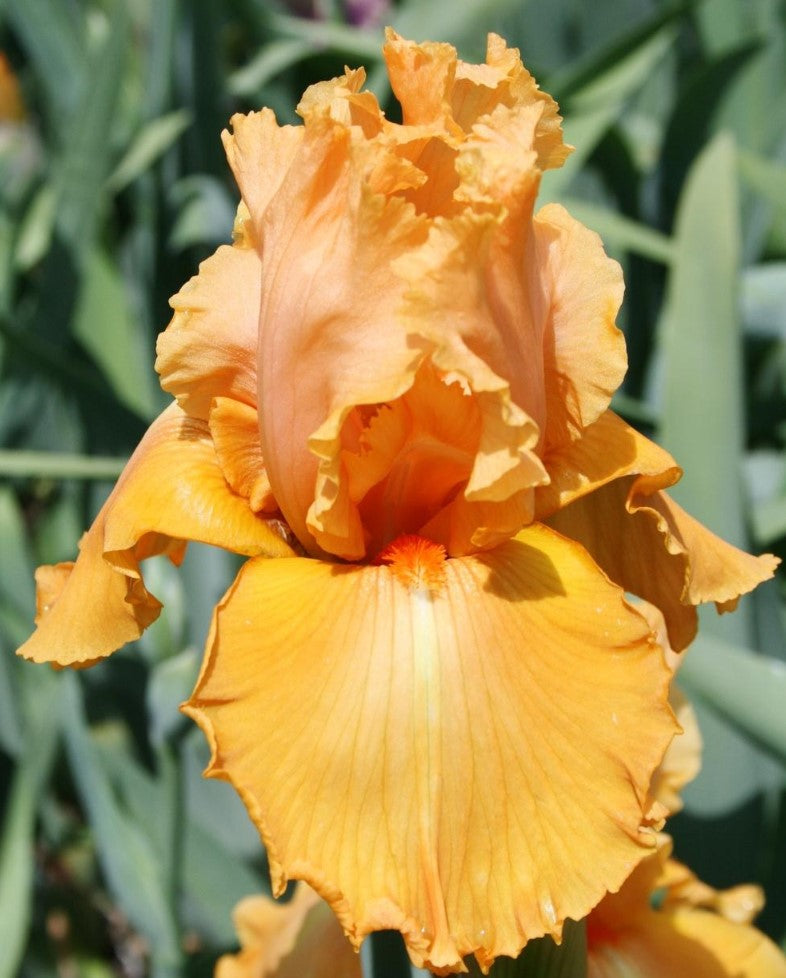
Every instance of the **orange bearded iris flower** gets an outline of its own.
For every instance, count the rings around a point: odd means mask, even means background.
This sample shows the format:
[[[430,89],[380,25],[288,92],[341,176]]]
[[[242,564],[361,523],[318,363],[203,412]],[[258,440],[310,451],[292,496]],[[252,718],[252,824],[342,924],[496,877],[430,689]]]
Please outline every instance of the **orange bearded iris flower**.
[[[695,629],[696,603],[713,600],[724,610],[774,571],[774,559],[749,557],[708,533],[663,493],[681,474],[672,458],[608,411],[626,367],[625,343],[614,322],[622,294],[621,274],[596,237],[556,205],[533,209],[541,174],[566,159],[557,105],[539,90],[514,50],[492,34],[485,65],[464,64],[448,44],[412,44],[389,31],[384,53],[404,122],[388,122],[357,70],[307,89],[298,109],[304,125],[279,127],[270,110],[234,117],[224,143],[242,195],[233,245],[220,248],[172,301],[175,316],[159,343],[157,369],[176,402],[154,423],[82,545],[77,563],[39,571],[39,629],[20,651],[31,659],[69,665],[88,664],[141,633],[161,607],[144,586],[139,561],[157,552],[179,561],[185,540],[205,540],[251,557],[215,611],[201,676],[185,710],[203,727],[213,751],[209,773],[234,783],[266,843],[276,892],[291,878],[305,879],[328,901],[354,943],[376,928],[400,929],[415,963],[441,973],[464,970],[462,958],[473,952],[484,969],[498,954],[514,955],[532,937],[559,934],[565,917],[580,919],[651,850],[663,807],[649,797],[649,783],[677,726],[667,701],[670,673],[648,621],[623,599],[626,589],[662,609],[674,648],[683,649]]]

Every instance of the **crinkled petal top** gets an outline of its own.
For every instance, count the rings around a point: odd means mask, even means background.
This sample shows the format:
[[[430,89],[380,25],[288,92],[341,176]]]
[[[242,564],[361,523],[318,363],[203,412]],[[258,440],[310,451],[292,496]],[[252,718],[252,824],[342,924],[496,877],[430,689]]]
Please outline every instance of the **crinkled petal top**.
[[[449,45],[416,45],[389,32],[385,51],[393,88],[402,103],[403,124],[388,122],[357,70],[308,89],[299,106],[303,127],[278,127],[270,111],[235,117],[226,147],[248,211],[261,267],[261,296],[256,353],[261,443],[273,492],[286,520],[308,552],[354,560],[370,559],[401,533],[423,533],[457,555],[488,548],[511,536],[534,518],[535,488],[550,481],[542,457],[574,438],[605,411],[626,367],[623,338],[613,322],[623,293],[620,269],[604,255],[599,239],[555,205],[533,213],[542,170],[561,164],[566,156],[555,103],[537,87],[514,51],[492,35],[485,65],[465,65]]]

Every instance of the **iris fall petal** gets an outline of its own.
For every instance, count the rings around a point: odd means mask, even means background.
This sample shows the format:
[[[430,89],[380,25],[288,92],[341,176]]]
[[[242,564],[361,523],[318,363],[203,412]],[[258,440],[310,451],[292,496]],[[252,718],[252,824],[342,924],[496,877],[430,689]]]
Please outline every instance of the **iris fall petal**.
[[[65,665],[88,664],[135,639],[159,616],[160,602],[145,588],[140,567],[140,559],[165,552],[178,562],[182,557],[184,540],[197,540],[248,555],[265,554],[279,556],[293,553],[278,533],[249,509],[247,502],[230,490],[219,467],[206,424],[187,417],[174,403],[152,424],[90,530],[83,537],[77,562],[39,569],[37,577],[40,590],[38,628],[18,652],[26,658]]]
[[[555,529],[585,546],[602,569],[620,586],[656,606],[664,614],[671,648],[681,652],[695,637],[697,620],[695,604],[714,600],[721,611],[730,610],[736,605],[736,599],[773,575],[778,564],[778,559],[770,555],[752,556],[723,541],[692,518],[659,488],[660,479],[644,475],[617,479],[580,498],[551,515],[548,521]]]
[[[488,554],[444,561],[444,576],[397,575],[396,566],[339,566],[308,559],[249,561],[217,610],[202,674],[186,710],[204,729],[214,750],[209,774],[232,780],[265,838],[277,890],[290,878],[304,878],[328,900],[355,943],[374,928],[400,928],[415,962],[440,972],[461,969],[461,957],[474,951],[484,966],[497,954],[515,955],[528,938],[559,933],[565,917],[581,918],[607,889],[618,886],[652,842],[647,796],[648,781],[676,727],[666,702],[669,673],[644,621],[602,577],[582,549],[542,527],[533,527]]]

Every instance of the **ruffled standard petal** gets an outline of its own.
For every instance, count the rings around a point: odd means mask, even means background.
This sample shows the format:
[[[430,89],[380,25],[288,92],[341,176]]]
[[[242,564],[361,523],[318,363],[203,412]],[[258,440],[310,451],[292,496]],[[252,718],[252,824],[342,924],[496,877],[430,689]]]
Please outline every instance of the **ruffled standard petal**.
[[[192,277],[170,301],[174,315],[168,327],[158,338],[156,367],[163,388],[175,397],[185,411],[195,418],[207,420],[214,397],[228,397],[255,408],[257,401],[257,339],[262,267],[249,230],[241,219],[235,245],[220,247],[215,254],[201,264],[198,275]]]
[[[39,569],[37,577],[40,590],[38,628],[18,653],[35,661],[50,661],[62,666],[91,663],[137,637],[157,618],[162,604],[145,588],[140,568],[140,559],[165,552],[177,563],[182,559],[185,540],[200,541],[248,555],[286,556],[294,552],[274,529],[252,512],[246,501],[232,492],[223,478],[206,425],[185,415],[174,403],[151,425],[89,531],[83,537],[77,562]]]
[[[261,214],[278,191],[290,168],[304,137],[303,128],[296,126],[279,126],[273,112],[268,108],[264,108],[259,112],[253,112],[247,115],[235,114],[230,121],[232,132],[223,131],[222,139],[227,157],[241,192],[243,200],[251,214]]]
[[[620,265],[606,256],[600,237],[571,217],[563,207],[551,203],[536,214],[533,224],[540,281],[546,318],[544,329],[544,368],[547,418],[544,434],[544,453],[577,437],[606,410],[627,369],[627,359],[624,337],[615,323],[625,289]]]
[[[720,611],[734,610],[738,598],[772,576],[779,561],[771,555],[752,556],[723,541],[701,525],[659,489],[660,478],[643,475],[617,479],[578,499],[549,517],[548,524],[564,535],[581,543],[610,578],[626,590],[654,605],[664,614],[671,647],[678,653],[688,646],[696,634],[696,604],[714,601]]]
[[[398,325],[395,315],[403,285],[391,272],[391,261],[424,235],[423,221],[405,201],[373,194],[364,187],[352,157],[349,128],[331,119],[318,118],[309,127],[278,191],[262,212],[251,209],[257,240],[264,243],[262,258],[263,287],[258,329],[258,381],[262,447],[274,495],[289,525],[310,553],[323,553],[305,522],[315,495],[321,447],[308,443],[317,431],[338,453],[340,427],[353,405],[384,403],[400,395],[410,385],[424,346]],[[230,157],[233,167],[250,167],[253,161],[245,161],[243,144],[238,144]],[[347,527],[346,538],[352,543],[341,556],[359,556],[351,527]]]
[[[242,948],[238,954],[222,956],[217,963],[215,978],[361,978],[362,974],[359,956],[352,948],[327,904],[307,884],[299,884],[293,898],[287,903],[278,903],[263,895],[246,897],[236,906],[233,917]]]
[[[392,88],[401,105],[405,125],[441,128],[459,139],[498,107],[535,106],[540,120],[533,142],[541,169],[561,166],[571,150],[563,141],[557,104],[550,96],[541,91],[522,63],[517,49],[508,47],[499,35],[489,33],[485,65],[469,64],[458,59],[456,50],[449,44],[429,42],[419,43],[407,40],[388,27],[383,51]]]
[[[375,928],[400,928],[415,962],[441,973],[462,970],[462,956],[475,952],[484,967],[498,954],[516,955],[527,938],[559,933],[565,917],[582,918],[607,889],[617,887],[652,843],[646,788],[676,728],[666,700],[669,672],[644,620],[629,607],[579,547],[536,525],[487,554],[444,561],[444,581],[437,568],[333,565],[312,560],[249,561],[217,610],[202,673],[185,711],[202,725],[214,753],[208,773],[231,781],[241,794],[267,845],[276,890],[290,878],[304,878],[330,902],[354,943]]]
[[[685,869],[668,858],[671,848],[670,840],[664,836],[659,842],[659,850],[639,864],[618,893],[607,895],[589,916],[587,922],[588,978],[685,978],[785,978],[786,959],[775,945],[749,924],[724,916],[721,902],[715,904],[720,913],[700,908],[702,901],[675,898],[674,886],[685,874],[679,871]],[[657,892],[660,897],[658,910],[651,907],[651,898]],[[692,895],[708,890],[687,871],[698,887]]]

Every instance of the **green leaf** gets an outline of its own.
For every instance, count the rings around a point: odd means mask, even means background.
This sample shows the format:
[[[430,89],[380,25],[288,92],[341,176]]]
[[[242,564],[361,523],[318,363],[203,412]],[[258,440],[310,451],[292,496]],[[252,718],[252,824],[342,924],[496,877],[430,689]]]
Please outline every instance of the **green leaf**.
[[[691,694],[700,698],[742,733],[751,738],[786,764],[786,663],[775,658],[735,646],[713,636],[699,636],[691,647],[680,670],[680,681]]]
[[[741,284],[741,301],[743,321],[747,329],[760,335],[786,340],[786,262],[771,262],[746,269],[743,273]]]
[[[151,420],[156,414],[157,402],[154,390],[153,351],[137,324],[131,311],[124,280],[112,259],[102,250],[94,250],[87,256],[81,290],[75,310],[72,331],[101,367],[119,400],[146,420]]]
[[[168,246],[174,250],[181,250],[192,246],[205,244],[216,245],[229,240],[234,219],[236,205],[224,185],[214,178],[204,174],[194,174],[179,181],[172,189],[172,203],[179,213],[169,235]]]
[[[695,0],[677,0],[677,2],[662,4],[656,12],[642,23],[621,32],[609,43],[570,63],[563,69],[550,75],[546,89],[561,102],[567,103],[583,93],[599,93],[613,86],[613,80],[629,72],[625,66],[635,64],[636,53],[647,49],[651,41],[668,27],[671,35],[671,25],[697,4]]]
[[[283,37],[297,39],[308,44],[313,50],[333,49],[353,57],[360,63],[368,64],[380,61],[382,57],[380,39],[378,34],[340,23],[314,20],[279,13],[268,7],[265,11],[265,20],[270,31]]]
[[[18,973],[18,968],[26,942],[30,919],[34,863],[33,844],[37,796],[40,785],[39,773],[25,757],[13,776],[0,840],[0,970],[0,978],[14,978]]]
[[[709,139],[715,115],[723,103],[739,74],[750,62],[761,46],[759,40],[745,42],[707,62],[699,62],[699,66],[680,91],[667,125],[662,142],[659,171],[661,207],[664,221],[668,222],[673,211],[677,196],[690,166]]]
[[[57,229],[77,256],[88,253],[92,245],[100,208],[103,202],[101,191],[110,168],[111,141],[109,137],[117,110],[123,76],[122,67],[128,52],[129,15],[125,4],[115,4],[109,23],[108,35],[88,63],[89,80],[76,110],[71,116],[64,156],[58,169],[57,187],[58,191]]]
[[[753,153],[742,151],[739,155],[739,166],[740,174],[751,189],[765,197],[772,205],[782,211],[786,211],[786,165],[778,161],[764,158]]]
[[[746,545],[740,462],[744,436],[740,330],[737,288],[739,256],[738,202],[734,145],[728,136],[722,135],[713,140],[694,163],[686,182],[676,218],[674,251],[665,319],[661,326],[664,382],[661,441],[676,458],[689,464],[673,495],[703,522],[738,546]],[[701,396],[685,396],[700,389]]]
[[[264,46],[251,61],[231,74],[228,80],[228,90],[235,95],[248,97],[257,96],[270,81],[283,71],[309,56],[313,53],[313,45],[307,41],[299,38],[286,38],[279,40],[275,40]]]
[[[266,891],[267,883],[225,846],[218,838],[195,821],[193,809],[186,808],[177,825],[177,830],[182,833],[182,892],[187,908],[201,932],[218,944],[229,945],[236,940],[231,915],[236,903],[245,896]],[[164,824],[166,790],[160,779],[154,779],[124,751],[102,748],[102,760],[117,791],[121,794],[138,825],[143,828],[164,859],[163,849],[169,845]],[[161,817],[153,821],[148,817],[151,811],[159,812]]]
[[[35,859],[33,845],[38,798],[48,777],[54,759],[57,729],[50,717],[56,712],[57,682],[51,674],[36,685],[35,700],[25,697],[32,708],[26,712],[25,749],[11,782],[0,842],[0,978],[15,978],[26,942],[31,915]]]
[[[14,263],[18,271],[28,271],[45,256],[50,247],[55,224],[57,197],[53,184],[44,184],[34,196],[25,214],[20,226],[14,256]]]
[[[102,767],[85,720],[82,696],[77,675],[67,672],[63,677],[62,724],[71,771],[84,807],[95,835],[99,857],[108,885],[132,923],[149,941],[154,964],[160,973],[175,972],[180,962],[179,939],[160,860],[146,835],[117,802]]]
[[[676,214],[674,254],[668,288],[668,300],[660,331],[664,375],[661,440],[667,449],[685,464],[685,476],[671,492],[686,509],[733,544],[747,545],[742,487],[743,397],[737,291],[739,238],[735,148],[730,137],[720,134],[703,150],[689,171]],[[702,774],[684,792],[688,810],[716,813],[729,810],[759,792],[769,776],[761,758],[745,739],[699,710],[706,742]],[[702,630],[732,643],[746,646],[752,642],[753,625],[750,606],[743,601],[737,613],[719,618],[711,608],[701,615]]]
[[[672,242],[667,236],[644,225],[607,208],[592,204],[576,198],[569,198],[561,201],[574,217],[594,230],[613,246],[642,256],[665,265],[671,264],[673,254]]]
[[[128,459],[51,452],[43,452],[27,450],[9,450],[1,449],[0,454],[0,476],[21,478],[75,479],[104,481],[117,479]]]
[[[3,556],[0,578],[0,747],[13,757],[20,757],[25,745],[22,717],[19,710],[16,664],[11,654],[17,639],[24,630],[26,619],[32,624],[35,601],[33,578],[33,564],[30,556],[21,512],[12,491],[6,487],[0,487],[0,552]]]
[[[161,156],[170,149],[191,123],[192,119],[191,113],[186,110],[177,110],[149,122],[141,129],[121,160],[107,180],[106,187],[110,192],[116,193],[129,185],[151,166]]]
[[[173,735],[186,722],[178,707],[189,697],[199,672],[201,655],[195,648],[189,648],[157,664],[152,670],[147,689],[147,702],[150,738],[153,743],[160,745]]]
[[[86,74],[84,51],[84,25],[78,22],[78,8],[71,4],[53,3],[49,0],[8,0],[6,14],[26,49],[46,90],[47,102],[51,107],[53,121],[65,130],[66,121],[75,105]]]
[[[620,48],[613,60],[609,61],[604,72],[596,77],[587,78],[584,84],[574,90],[570,99],[564,107],[565,115],[564,131],[565,141],[576,148],[561,169],[548,171],[544,176],[539,201],[544,202],[557,200],[579,171],[609,128],[620,115],[626,102],[651,76],[657,65],[668,51],[674,40],[674,30],[670,25],[660,29],[639,46],[629,51]]]
[[[22,513],[12,490],[6,486],[0,486],[0,553],[2,553],[2,576],[0,576],[0,601],[8,602],[21,614],[32,616],[35,608],[35,591],[33,581],[34,566],[27,541]]]

